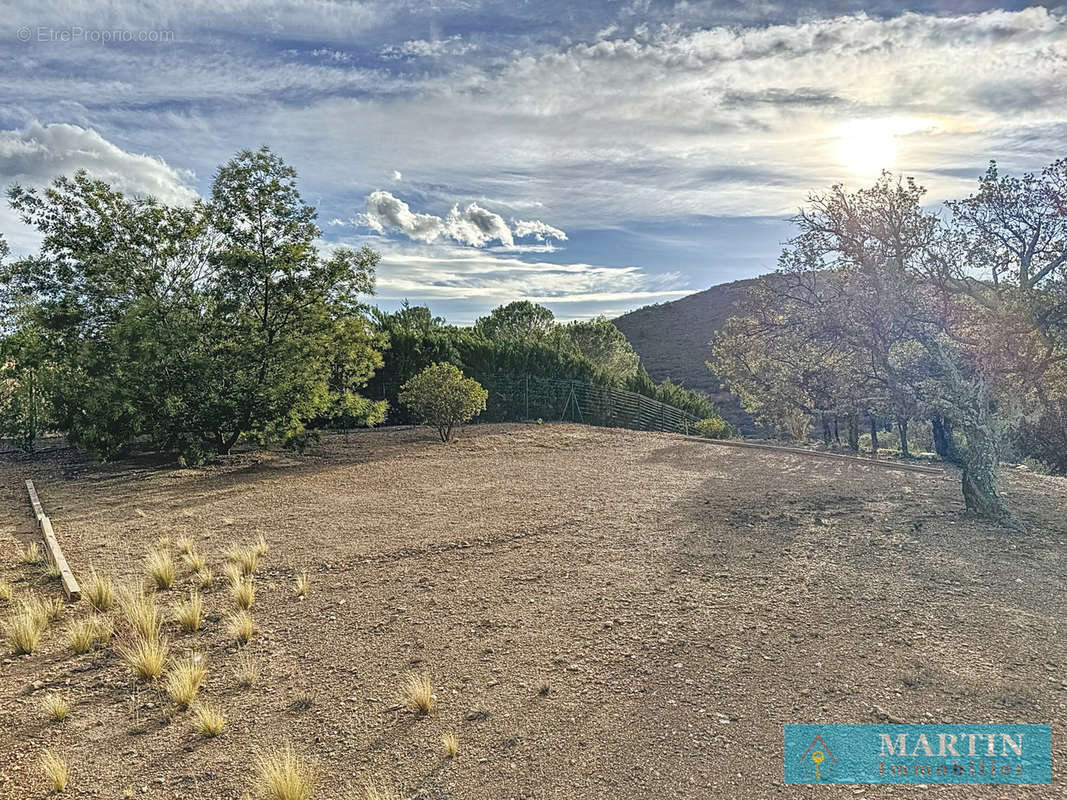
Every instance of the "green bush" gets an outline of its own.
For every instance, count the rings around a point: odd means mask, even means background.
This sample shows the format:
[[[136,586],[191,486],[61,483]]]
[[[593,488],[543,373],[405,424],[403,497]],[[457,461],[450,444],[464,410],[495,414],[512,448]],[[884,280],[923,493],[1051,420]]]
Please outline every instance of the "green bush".
[[[734,432],[731,426],[721,416],[714,416],[705,418],[694,424],[694,427],[701,436],[713,439],[725,439],[734,437]]]
[[[429,366],[404,384],[399,394],[399,401],[424,422],[436,427],[443,443],[451,440],[454,426],[466,422],[485,409],[488,392],[475,380],[464,377],[462,372],[454,365],[447,362]]]

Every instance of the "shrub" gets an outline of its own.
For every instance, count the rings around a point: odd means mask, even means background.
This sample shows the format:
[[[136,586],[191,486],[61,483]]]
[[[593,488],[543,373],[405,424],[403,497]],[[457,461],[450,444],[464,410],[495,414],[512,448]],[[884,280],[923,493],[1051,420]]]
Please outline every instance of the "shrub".
[[[302,598],[307,597],[310,585],[310,580],[309,573],[305,570],[297,575],[295,580],[296,594],[297,596]]]
[[[237,662],[234,668],[234,675],[239,686],[247,688],[255,685],[258,680],[259,674],[259,668],[255,659],[248,650],[242,650],[237,658]]]
[[[187,568],[192,572],[198,574],[202,573],[207,569],[206,558],[201,554],[195,551],[191,551],[183,554],[182,558]]]
[[[254,602],[255,588],[251,578],[243,579],[231,586],[231,596],[237,608],[241,610],[248,610]]]
[[[206,666],[201,657],[191,656],[181,662],[172,664],[167,673],[165,688],[167,694],[179,709],[184,709],[189,707],[195,699],[206,674]]]
[[[36,541],[31,541],[20,553],[19,559],[22,564],[29,565],[40,565],[43,561],[43,554],[40,547]]]
[[[154,595],[147,595],[141,590],[126,590],[120,599],[120,609],[132,631],[144,639],[158,639],[161,628],[161,615]]]
[[[254,633],[254,624],[252,619],[247,611],[242,610],[237,612],[230,617],[227,623],[226,629],[230,637],[237,641],[238,643],[243,644],[249,641]]]
[[[193,711],[192,720],[193,729],[204,736],[213,737],[219,735],[226,726],[226,718],[221,709],[216,706],[207,704],[198,704]]]
[[[166,639],[147,639],[140,637],[135,637],[119,644],[117,648],[119,655],[135,677],[143,681],[152,681],[157,679],[163,674],[169,647]]]
[[[733,428],[721,417],[716,415],[702,419],[693,425],[696,431],[702,436],[706,438],[717,439],[723,439],[732,438],[734,434]]]
[[[51,787],[53,792],[58,793],[64,791],[68,785],[69,771],[67,762],[50,750],[44,750],[41,757],[41,768]]]
[[[91,568],[89,578],[84,587],[84,595],[89,604],[97,611],[106,612],[114,606],[114,585],[110,579],[99,574],[95,568]]]
[[[3,627],[5,636],[12,651],[17,655],[34,653],[38,646],[41,638],[47,627],[47,617],[41,614],[38,606],[24,601],[21,608],[6,620]]]
[[[266,755],[260,756],[256,759],[256,787],[260,795],[267,800],[307,800],[311,797],[316,781],[316,771],[311,763],[297,755],[289,744]]]
[[[68,634],[68,641],[73,651],[79,654],[87,652],[107,642],[112,635],[113,627],[110,619],[97,615],[92,615],[72,622]]]
[[[403,700],[409,709],[420,715],[425,715],[430,713],[436,708],[437,698],[434,693],[431,681],[427,675],[419,673],[412,673],[406,678],[402,687]]]
[[[173,615],[175,620],[184,632],[195,632],[201,627],[203,616],[203,602],[198,592],[194,589],[190,594],[188,600],[178,602],[173,607]]]
[[[61,722],[67,718],[71,709],[71,703],[67,698],[59,694],[53,693],[49,693],[41,699],[40,704],[43,711],[54,721]]]
[[[442,442],[451,441],[453,427],[469,420],[486,408],[487,392],[478,382],[470,378],[464,378],[463,373],[450,362],[431,365],[405,383],[399,395],[399,401],[424,422],[437,428]]]
[[[458,754],[459,746],[459,740],[457,734],[450,732],[442,736],[442,745],[443,745],[446,757],[453,758]]]
[[[158,589],[168,589],[173,585],[176,575],[174,561],[168,551],[158,550],[150,554],[146,562],[146,571]]]

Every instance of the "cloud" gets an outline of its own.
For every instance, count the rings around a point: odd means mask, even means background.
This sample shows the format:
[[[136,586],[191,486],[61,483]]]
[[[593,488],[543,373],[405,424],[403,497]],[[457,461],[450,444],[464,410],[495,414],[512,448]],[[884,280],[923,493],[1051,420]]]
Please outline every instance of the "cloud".
[[[599,314],[615,315],[636,306],[673,299],[690,293],[682,276],[675,272],[654,274],[634,265],[615,266],[582,262],[564,263],[523,259],[514,253],[472,248],[446,243],[428,245],[396,240],[375,240],[372,245],[383,254],[377,271],[376,300],[386,305],[394,305],[404,299],[420,304],[426,304],[455,323],[469,323],[492,307],[518,299],[528,299],[548,305],[564,320]],[[356,238],[343,243],[354,246],[366,243],[366,239]]]
[[[444,221],[435,215],[411,212],[409,205],[386,191],[378,190],[370,194],[366,200],[366,224],[379,233],[397,231],[414,240],[425,242],[432,242],[444,235]]]
[[[512,220],[512,229],[515,236],[520,238],[532,236],[539,241],[545,241],[550,238],[562,241],[567,240],[567,234],[558,228],[549,225],[539,220]]]
[[[504,248],[515,248],[514,238],[532,236],[543,243],[549,238],[566,241],[566,233],[539,220],[527,221],[513,221],[513,227],[509,227],[502,216],[473,202],[462,208],[455,203],[445,218],[430,214],[413,212],[407,203],[386,191],[378,190],[371,193],[366,199],[366,211],[362,218],[365,224],[378,233],[398,232],[413,240],[429,243],[444,239],[479,248],[497,240]]]
[[[184,204],[195,200],[198,194],[189,185],[192,176],[172,168],[158,157],[130,153],[109,142],[94,130],[68,124],[47,124],[34,121],[19,129],[0,131],[0,179],[5,184],[16,182],[34,186],[46,184],[59,175],[69,175],[81,168],[127,193],[153,196],[164,202]]]

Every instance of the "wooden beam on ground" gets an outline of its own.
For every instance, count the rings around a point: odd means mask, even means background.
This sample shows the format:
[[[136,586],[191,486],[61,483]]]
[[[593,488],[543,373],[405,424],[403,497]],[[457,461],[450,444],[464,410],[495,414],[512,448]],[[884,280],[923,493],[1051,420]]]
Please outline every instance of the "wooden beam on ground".
[[[51,561],[59,571],[65,593],[70,600],[80,600],[80,588],[72,572],[55,535],[50,519],[45,514],[43,508],[32,481],[25,480],[32,509],[45,542],[47,552]]]
[[[864,466],[872,466],[891,470],[904,471],[935,475],[944,475],[945,471],[939,468],[901,463],[820,451],[743,441],[729,440],[718,440],[700,437],[689,437],[701,443],[745,449],[755,449],[764,450],[786,454],[795,454],[840,460]]]

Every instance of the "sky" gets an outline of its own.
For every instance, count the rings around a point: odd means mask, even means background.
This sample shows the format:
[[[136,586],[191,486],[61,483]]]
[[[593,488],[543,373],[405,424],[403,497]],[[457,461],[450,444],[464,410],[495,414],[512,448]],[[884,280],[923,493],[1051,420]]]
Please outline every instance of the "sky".
[[[0,3],[0,184],[40,185],[82,167],[129,192],[180,204],[208,196],[215,169],[240,150],[267,144],[297,169],[304,198],[318,208],[324,247],[370,245],[381,253],[376,302],[389,309],[406,299],[462,325],[512,299],[547,304],[561,320],[615,314],[772,270],[806,196],[840,182],[853,189],[871,184],[883,168],[915,177],[928,188],[931,204],[970,193],[991,158],[1008,172],[1034,171],[1067,153],[1067,7],[995,5],[975,0],[911,3],[907,12],[890,3],[693,0],[610,2],[599,0],[363,0],[141,0],[7,0]],[[18,254],[30,252],[40,240],[5,207],[0,210],[0,231]]]

